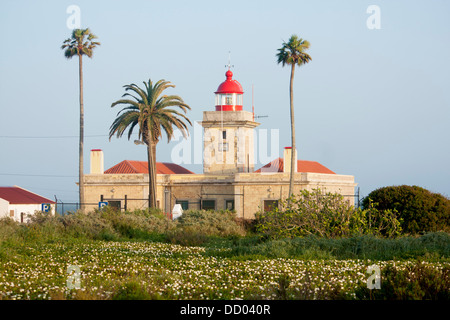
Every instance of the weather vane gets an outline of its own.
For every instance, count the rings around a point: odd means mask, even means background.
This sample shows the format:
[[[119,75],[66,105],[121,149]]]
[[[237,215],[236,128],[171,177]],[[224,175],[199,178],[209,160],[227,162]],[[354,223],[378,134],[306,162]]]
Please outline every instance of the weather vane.
[[[233,65],[231,65],[231,53],[229,50],[228,60],[228,64],[224,66],[227,67],[228,67],[229,70],[232,69],[230,68],[235,66]]]

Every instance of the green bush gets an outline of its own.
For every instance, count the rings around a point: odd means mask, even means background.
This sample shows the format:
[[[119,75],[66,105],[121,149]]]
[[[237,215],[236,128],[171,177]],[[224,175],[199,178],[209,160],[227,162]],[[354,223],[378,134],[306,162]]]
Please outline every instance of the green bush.
[[[138,210],[121,212],[112,208],[105,208],[85,213],[80,211],[62,216],[39,212],[32,216],[29,223],[23,224],[18,223],[8,218],[0,220],[0,241],[55,241],[63,239],[81,239],[114,241],[124,239],[133,239],[165,241],[187,245],[199,245],[204,243],[212,237],[238,237],[245,236],[246,232],[245,227],[235,219],[235,213],[230,212],[195,211],[187,211],[178,219],[174,221],[169,219],[158,210]]]
[[[380,289],[368,289],[367,285],[363,285],[358,288],[355,293],[357,299],[394,300],[450,300],[450,268],[445,264],[441,269],[431,266],[418,260],[415,264],[407,266],[404,270],[392,265],[387,266],[384,270],[381,270],[381,278]]]
[[[19,223],[8,217],[6,217],[0,219],[0,243],[4,242],[2,241],[12,240],[12,239],[17,237],[17,234],[20,227]]]
[[[200,245],[205,243],[212,237],[240,237],[246,235],[245,227],[237,220],[234,212],[225,211],[186,210],[181,217],[175,220],[175,228],[171,229],[167,234],[169,241],[173,243],[185,245]]]
[[[57,241],[63,239],[77,239],[102,240],[111,241],[125,239],[166,240],[161,235],[175,226],[175,223],[165,217],[156,211],[142,210],[138,210],[131,212],[122,212],[109,208],[105,208],[101,210],[95,210],[87,213],[77,212],[62,216],[39,212],[32,216],[29,222],[25,224],[21,224],[10,219],[0,219],[0,242],[7,241]]]
[[[395,210],[399,213],[399,217],[403,220],[401,226],[404,232],[411,234],[415,234],[427,232],[443,231],[450,232],[450,200],[442,195],[437,193],[433,193],[423,188],[415,186],[400,185],[402,186],[392,186],[380,188],[373,191],[363,199],[362,204],[364,208],[368,208],[372,201],[378,210]]]
[[[207,235],[222,236],[226,237],[232,235],[245,235],[245,229],[237,222],[235,213],[228,211],[216,211],[194,210],[185,211],[182,216],[176,220],[177,227],[185,228],[189,226],[193,227],[199,232]]]
[[[291,258],[307,260],[327,259],[346,259],[394,260],[415,259],[420,258],[429,261],[450,261],[450,234],[439,232],[431,233],[416,237],[401,237],[393,239],[389,239],[367,235],[358,236],[347,238],[322,238],[315,236],[298,237],[291,239],[262,239],[256,236],[242,238],[235,240],[230,240],[225,244],[221,242],[214,247],[214,242],[209,243],[208,254],[236,259],[271,258]],[[230,248],[223,252],[222,248]]]
[[[120,286],[120,287],[114,294],[113,292],[112,300],[151,300],[155,298],[154,293],[148,291],[146,287],[134,281],[129,281]]]
[[[129,211],[122,212],[115,210],[103,210],[97,213],[112,225],[113,229],[122,237],[132,239],[149,239],[154,238],[156,234],[162,234],[174,228],[175,224],[157,211],[141,210],[136,210],[132,212],[127,212]]]
[[[387,210],[382,212],[372,206],[365,210],[356,208],[348,203],[343,196],[337,193],[324,193],[319,189],[314,189],[311,191],[303,190],[297,195],[290,196],[290,198],[280,202],[279,206],[267,212],[258,212],[256,215],[256,229],[263,237],[275,239],[276,238],[290,238],[301,237],[312,235],[328,238],[347,237],[365,234],[370,234],[380,236],[394,237],[399,235],[401,231],[400,224],[397,218],[397,214],[395,210]]]

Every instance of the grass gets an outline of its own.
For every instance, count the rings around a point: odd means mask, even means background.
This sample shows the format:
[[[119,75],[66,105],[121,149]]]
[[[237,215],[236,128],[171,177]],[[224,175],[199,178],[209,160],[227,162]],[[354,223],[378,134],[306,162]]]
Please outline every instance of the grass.
[[[363,236],[350,238],[332,239],[320,238],[311,236],[302,238],[263,241],[257,236],[234,239],[221,239],[216,241],[212,240],[206,245],[209,249],[210,254],[243,259],[255,257],[276,258],[321,259],[348,259],[393,260],[424,259],[436,261],[450,261],[450,234],[436,232],[427,234],[417,237],[405,237],[394,239],[385,239],[372,236]],[[215,252],[214,248],[229,248],[219,253]]]
[[[39,214],[28,224],[20,224],[7,219],[0,219],[0,299],[241,299],[335,299],[402,298],[412,282],[420,294],[408,298],[448,299],[449,281],[450,234],[440,232],[431,233],[420,236],[385,239],[372,236],[332,239],[314,237],[274,240],[264,239],[253,233],[228,212],[217,213],[201,211],[186,212],[182,220],[168,221],[159,212],[141,211],[118,213],[110,209],[83,214],[76,213],[62,217]],[[399,286],[398,290],[386,290],[380,295],[366,294],[367,266],[375,263],[380,266],[389,281],[382,285],[387,288],[395,288],[392,283]],[[67,269],[71,264],[81,268],[81,288],[69,290]],[[418,269],[424,277],[419,281],[412,278]]]

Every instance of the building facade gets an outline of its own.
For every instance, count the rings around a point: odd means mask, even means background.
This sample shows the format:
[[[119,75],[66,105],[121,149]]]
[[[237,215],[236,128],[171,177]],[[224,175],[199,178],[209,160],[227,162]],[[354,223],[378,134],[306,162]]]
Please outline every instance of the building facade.
[[[193,209],[235,210],[237,217],[252,219],[257,211],[268,209],[279,201],[288,197],[290,173],[291,147],[286,147],[282,158],[275,159],[258,170],[254,169],[254,129],[260,124],[254,121],[254,113],[243,110],[243,90],[239,82],[233,79],[233,74],[229,69],[226,73],[226,80],[220,84],[216,92],[215,111],[204,111],[201,124],[204,130],[203,153],[203,174],[196,174],[176,164],[170,163],[157,163],[157,206],[166,212],[171,212],[175,204],[180,204],[184,210]],[[149,190],[147,162],[125,160],[104,172],[102,149],[93,149],[91,153],[91,172],[85,176],[86,202],[95,207],[98,202],[107,202],[111,205],[129,210],[147,207]],[[315,161],[296,160],[297,164],[293,166],[295,183],[293,192],[297,193],[304,188],[310,190],[319,188],[327,192],[338,192],[345,196],[351,204],[354,204],[355,181],[353,176],[337,174]]]

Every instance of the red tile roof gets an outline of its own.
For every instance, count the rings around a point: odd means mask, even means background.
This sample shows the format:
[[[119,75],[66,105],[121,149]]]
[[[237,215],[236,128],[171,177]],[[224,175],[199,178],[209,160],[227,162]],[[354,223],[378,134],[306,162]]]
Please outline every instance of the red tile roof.
[[[335,173],[319,163],[314,161],[298,160],[297,163],[297,172],[307,172],[316,173],[335,174]],[[277,158],[254,172],[283,172],[283,158]]]
[[[54,204],[55,202],[46,198],[40,196],[27,190],[21,188],[16,186],[12,187],[0,187],[0,198],[1,198],[7,201],[11,204],[36,204],[49,203]]]
[[[125,160],[112,167],[104,172],[106,174],[148,174],[148,161],[137,161]],[[157,174],[194,174],[191,171],[183,167],[173,163],[168,163],[156,162],[156,168]]]

